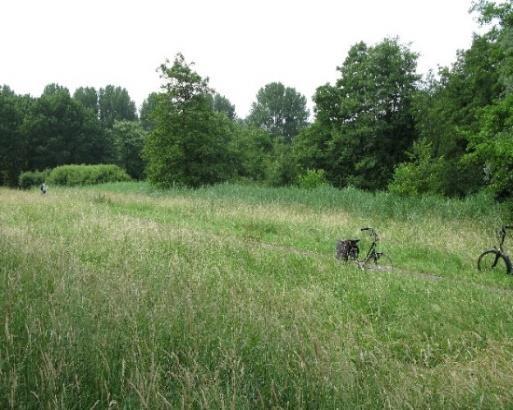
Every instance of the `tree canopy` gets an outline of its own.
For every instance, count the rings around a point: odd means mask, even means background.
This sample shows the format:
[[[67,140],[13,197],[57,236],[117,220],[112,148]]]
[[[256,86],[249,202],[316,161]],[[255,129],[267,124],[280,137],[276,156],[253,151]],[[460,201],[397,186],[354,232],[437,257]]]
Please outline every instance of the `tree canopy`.
[[[196,187],[201,185],[214,183],[222,181],[233,175],[234,169],[233,164],[234,160],[230,150],[230,141],[233,131],[232,122],[223,114],[215,112],[211,103],[211,90],[208,86],[208,79],[203,78],[193,70],[192,65],[187,63],[182,55],[178,53],[172,65],[167,60],[160,68],[163,93],[159,95],[154,116],[154,127],[148,136],[145,148],[145,157],[148,162],[147,173],[150,181],[161,186],[169,186],[176,184]]]
[[[334,85],[327,84],[318,88],[314,96],[316,120],[313,126],[299,137],[296,146],[296,151],[300,162],[325,170],[330,181],[337,186],[345,186],[349,184],[368,189],[378,189],[384,186],[391,177],[395,165],[405,158],[405,151],[412,143],[415,137],[412,103],[418,77],[415,71],[417,55],[394,39],[386,39],[375,46],[369,46],[362,42],[355,44],[351,49],[342,66],[337,68],[341,75]]]
[[[306,98],[291,87],[285,87],[281,82],[273,82],[262,87],[257,93],[256,100],[251,107],[251,111],[247,119],[249,123],[261,128],[275,136],[283,138],[284,141],[289,142],[306,126],[308,117],[308,111],[306,107]]]

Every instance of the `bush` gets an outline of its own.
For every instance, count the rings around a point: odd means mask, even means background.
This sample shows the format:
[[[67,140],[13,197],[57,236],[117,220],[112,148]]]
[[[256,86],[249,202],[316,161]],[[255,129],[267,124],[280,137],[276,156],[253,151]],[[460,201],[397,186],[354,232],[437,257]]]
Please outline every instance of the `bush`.
[[[389,191],[395,194],[410,196],[415,196],[423,194],[439,194],[443,193],[443,188],[441,182],[441,173],[443,165],[443,158],[433,158],[431,152],[431,145],[425,141],[420,141],[413,144],[412,152],[407,154],[410,156],[410,162],[400,164],[395,168],[393,178],[388,187]]]
[[[109,182],[129,181],[131,179],[125,171],[116,165],[108,164],[101,164],[99,165],[66,165],[57,167],[52,170],[47,178],[47,182],[57,185],[72,186],[98,184]]]
[[[281,186],[290,186],[295,184],[298,174],[298,169],[296,161],[293,157],[290,145],[282,142],[276,141],[274,144],[273,152],[272,156],[268,158],[266,168],[266,182],[268,185],[276,187]]]
[[[325,171],[321,169],[317,170],[308,169],[305,174],[301,175],[298,179],[298,183],[299,187],[307,189],[313,189],[328,184],[326,176]]]
[[[28,189],[35,186],[38,186],[44,182],[45,182],[50,172],[50,170],[39,171],[27,171],[20,174],[19,179],[19,186],[23,189]]]

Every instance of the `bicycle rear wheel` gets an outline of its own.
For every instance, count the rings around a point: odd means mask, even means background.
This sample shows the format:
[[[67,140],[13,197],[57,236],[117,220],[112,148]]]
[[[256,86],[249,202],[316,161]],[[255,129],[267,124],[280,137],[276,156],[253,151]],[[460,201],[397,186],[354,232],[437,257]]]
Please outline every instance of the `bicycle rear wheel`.
[[[508,256],[503,254],[496,250],[492,249],[484,252],[479,256],[478,263],[478,270],[485,273],[491,273],[495,272],[505,274],[511,274],[512,270],[511,262]]]

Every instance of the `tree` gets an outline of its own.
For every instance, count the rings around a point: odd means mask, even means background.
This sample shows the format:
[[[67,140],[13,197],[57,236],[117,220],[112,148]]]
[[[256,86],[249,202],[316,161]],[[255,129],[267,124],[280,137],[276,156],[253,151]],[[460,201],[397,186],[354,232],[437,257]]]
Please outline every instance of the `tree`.
[[[235,120],[236,116],[235,111],[235,106],[231,104],[228,98],[224,97],[217,93],[213,97],[212,103],[213,105],[213,109],[215,112],[224,113],[230,120]]]
[[[464,130],[467,143],[466,152],[462,159],[464,163],[473,165],[480,173],[478,181],[500,199],[513,197],[513,39],[513,1],[509,0],[499,4],[483,0],[475,4],[474,10],[481,13],[480,17],[481,23],[492,24],[490,31],[474,40],[473,46],[466,55],[475,54],[474,60],[465,59],[467,70],[473,69],[467,79],[473,80],[473,77],[490,79],[487,83],[480,81],[477,85],[487,93],[487,98],[479,101],[478,108],[473,113],[474,127]],[[480,50],[474,51],[477,39],[486,45],[485,54]],[[468,82],[475,85],[475,80]],[[481,51],[482,55],[477,54]]]
[[[22,131],[27,139],[27,170],[51,168],[61,164],[84,163],[91,164],[111,160],[112,146],[102,129],[98,119],[91,110],[85,108],[78,102],[71,98],[69,92],[66,88],[53,84],[46,87],[40,98],[34,101],[23,122]]]
[[[99,110],[98,98],[98,94],[95,88],[91,87],[78,87],[73,94],[73,98],[80,103],[86,108],[90,109],[97,117]]]
[[[331,159],[331,143],[333,134],[329,128],[322,126],[320,121],[318,120],[300,132],[293,142],[293,155],[297,164],[301,170],[305,171],[309,169],[320,169],[324,170],[330,181],[336,180],[336,176]]]
[[[230,142],[233,132],[233,123],[223,114],[214,112],[211,101],[208,79],[204,79],[192,69],[191,65],[186,63],[183,55],[178,54],[171,66],[168,60],[160,66],[161,77],[164,81],[163,93],[158,96],[154,120],[154,127],[147,139],[144,152],[148,162],[147,175],[152,183],[162,186],[169,186],[176,184],[196,187],[201,185],[219,182],[231,177],[234,172],[234,160],[230,147]]]
[[[291,142],[296,135],[306,126],[308,117],[308,111],[306,107],[306,98],[291,87],[286,87],[281,83],[277,82],[273,82],[260,89],[257,94],[256,101],[252,104],[251,111],[247,119],[250,124],[260,127],[275,136],[283,138],[284,141]]]
[[[154,92],[149,94],[149,96],[143,101],[140,112],[140,118],[141,124],[146,131],[151,130],[154,126],[154,122],[153,117],[156,110],[157,105],[158,101],[158,93]]]
[[[137,179],[142,179],[145,165],[142,155],[146,134],[140,123],[133,121],[115,121],[111,131],[113,144],[114,144],[115,160],[116,164],[124,168],[131,177]]]
[[[127,90],[121,87],[116,87],[112,85],[107,85],[106,87],[100,89],[98,98],[99,104],[99,115],[102,125],[106,128],[112,128],[115,120],[125,120],[132,121],[137,119],[136,107],[134,102],[131,100]]]
[[[264,181],[267,175],[267,170],[269,165],[272,160],[273,152],[273,138],[271,134],[259,128],[240,122],[236,127],[236,131],[232,141],[232,148],[236,156],[237,168],[237,172],[238,176],[248,180],[257,181]]]
[[[484,118],[491,113],[488,109],[509,93],[508,88],[511,81],[510,71],[513,60],[508,56],[513,54],[513,49],[509,40],[513,21],[511,17],[511,1],[498,6],[485,0],[474,5],[474,11],[481,12],[481,21],[485,23],[497,23],[488,31],[481,35],[475,35],[471,47],[467,50],[459,51],[456,62],[450,67],[440,69],[437,77],[430,75],[415,96],[414,103],[414,115],[418,137],[430,147],[429,160],[420,161],[416,159],[398,169],[403,181],[408,169],[414,185],[416,172],[423,172],[433,165],[432,173],[437,173],[440,183],[431,192],[441,193],[450,196],[463,196],[477,191],[485,185],[483,169],[482,155],[471,155],[477,149],[484,152],[481,142],[484,135],[482,131],[486,129],[487,138],[493,141],[492,129]],[[422,189],[433,184],[423,184]]]
[[[464,161],[472,163],[482,171],[482,183],[487,185],[488,189],[494,193],[497,198],[501,199],[513,197],[513,94],[510,94],[499,102],[488,107],[482,111],[480,118],[481,127],[480,131],[469,136],[469,148],[468,153],[464,156]]]
[[[342,66],[338,68],[341,75],[334,86],[328,84],[318,88],[314,97],[316,116],[316,126],[310,131],[319,132],[319,136],[310,135],[311,141],[303,140],[301,152],[305,153],[310,152],[317,156],[321,163],[312,165],[312,169],[325,169],[332,184],[339,186],[354,185],[361,188],[374,190],[385,188],[391,177],[395,165],[405,159],[405,152],[411,145],[415,137],[414,120],[412,110],[412,99],[416,89],[417,76],[415,72],[417,55],[394,39],[386,39],[372,48],[361,42],[353,46]],[[307,161],[308,157],[303,154],[302,161]],[[327,148],[328,152],[325,157],[322,152]]]
[[[25,166],[27,160],[26,156],[27,142],[25,136],[21,131],[21,126],[27,109],[31,101],[29,97],[25,97],[17,96],[8,86],[1,86],[0,91],[0,184],[7,184],[13,186],[17,185],[19,175]]]

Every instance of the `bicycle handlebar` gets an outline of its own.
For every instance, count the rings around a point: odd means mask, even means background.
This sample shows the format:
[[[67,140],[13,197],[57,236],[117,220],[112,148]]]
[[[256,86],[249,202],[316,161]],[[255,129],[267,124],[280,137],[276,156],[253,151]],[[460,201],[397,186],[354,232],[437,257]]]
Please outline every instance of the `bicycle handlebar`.
[[[362,230],[360,231],[367,231],[371,232],[368,234],[372,235],[373,238],[376,243],[379,239],[377,233],[374,228],[369,227],[365,227],[360,229]]]

